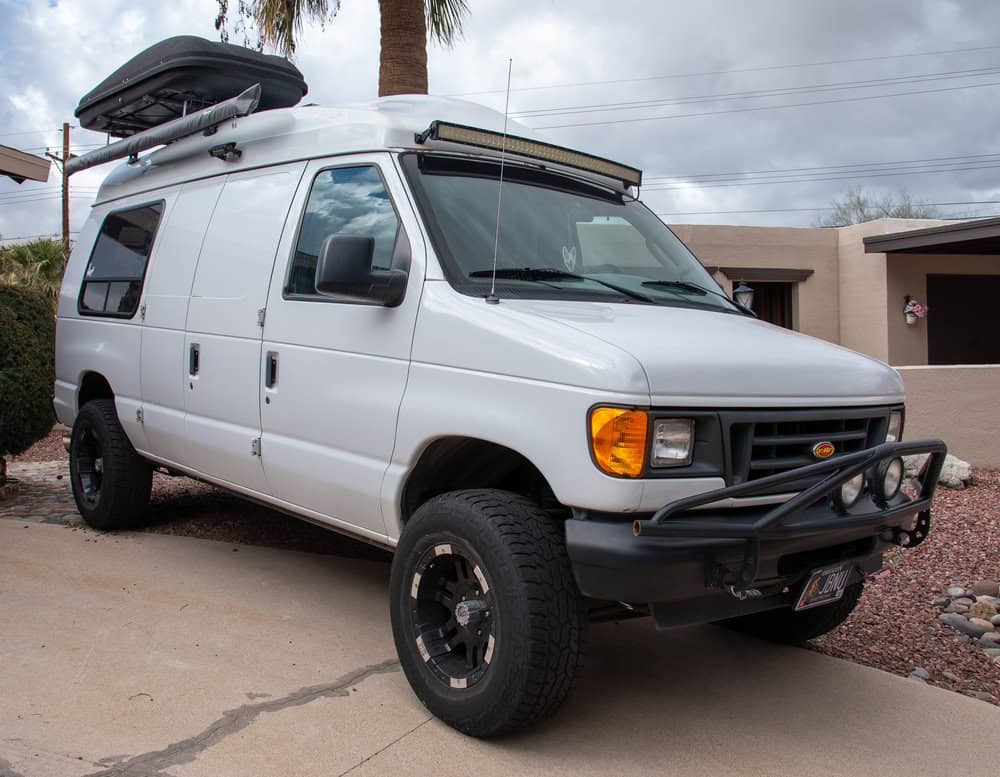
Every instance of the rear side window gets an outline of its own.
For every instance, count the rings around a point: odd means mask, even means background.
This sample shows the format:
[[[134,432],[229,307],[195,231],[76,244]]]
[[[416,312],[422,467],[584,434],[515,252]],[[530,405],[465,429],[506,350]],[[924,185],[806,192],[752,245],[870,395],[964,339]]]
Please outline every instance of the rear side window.
[[[377,168],[370,165],[337,168],[321,171],[314,180],[304,215],[286,288],[286,293],[296,295],[316,295],[315,274],[319,252],[326,238],[333,235],[372,236],[375,243],[372,265],[374,269],[390,269],[399,231],[399,221],[385,185]]]
[[[87,265],[79,299],[79,312],[83,314],[122,317],[130,317],[135,314],[141,294],[148,259],[163,209],[163,202],[110,213],[105,219]]]

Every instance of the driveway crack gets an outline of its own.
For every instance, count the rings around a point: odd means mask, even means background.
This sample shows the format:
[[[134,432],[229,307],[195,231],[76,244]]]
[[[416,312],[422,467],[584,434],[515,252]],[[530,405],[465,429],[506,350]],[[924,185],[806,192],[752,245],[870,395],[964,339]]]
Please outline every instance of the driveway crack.
[[[359,768],[372,759],[391,748],[423,726],[431,721],[434,717],[428,717],[388,743],[384,746],[376,751],[365,757],[358,763],[341,773],[338,777],[344,777]]]
[[[134,756],[107,769],[86,775],[86,777],[146,777],[163,772],[171,767],[193,761],[200,754],[226,738],[248,727],[261,715],[307,704],[321,698],[344,697],[349,696],[351,686],[355,685],[374,675],[398,671],[399,663],[397,658],[355,669],[330,683],[304,687],[281,697],[244,705],[225,712],[200,732],[189,738],[173,743],[162,749]]]

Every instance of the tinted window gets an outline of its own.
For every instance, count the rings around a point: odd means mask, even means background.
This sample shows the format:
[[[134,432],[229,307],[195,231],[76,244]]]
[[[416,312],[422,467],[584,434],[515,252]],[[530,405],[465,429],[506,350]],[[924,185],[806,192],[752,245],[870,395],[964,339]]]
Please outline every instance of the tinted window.
[[[332,235],[372,236],[375,241],[373,264],[374,269],[390,269],[399,227],[399,222],[380,174],[375,166],[359,166],[325,170],[318,174],[312,187],[300,231],[287,288],[287,293],[316,295],[315,272],[319,253],[324,240]]]
[[[80,312],[97,315],[130,316],[134,314],[138,305],[147,263],[163,208],[162,202],[155,204],[109,214],[103,223],[86,269],[79,304]]]

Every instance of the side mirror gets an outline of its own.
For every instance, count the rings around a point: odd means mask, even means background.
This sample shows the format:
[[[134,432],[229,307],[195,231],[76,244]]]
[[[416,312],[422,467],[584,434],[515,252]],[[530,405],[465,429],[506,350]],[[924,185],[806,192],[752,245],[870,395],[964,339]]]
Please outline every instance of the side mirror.
[[[372,236],[332,235],[323,242],[318,259],[315,277],[315,285],[318,293],[326,295],[350,298],[354,300],[375,302],[387,307],[399,306],[405,295],[408,274],[400,269],[378,270],[372,268],[375,243]]]

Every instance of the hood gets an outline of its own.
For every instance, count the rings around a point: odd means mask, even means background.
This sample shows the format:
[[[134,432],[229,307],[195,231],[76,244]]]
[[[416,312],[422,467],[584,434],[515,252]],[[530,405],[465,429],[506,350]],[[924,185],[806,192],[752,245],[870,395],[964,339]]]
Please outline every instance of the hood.
[[[690,308],[577,301],[509,300],[503,302],[521,313],[542,317],[576,329],[632,354],[642,366],[648,379],[652,404],[662,406],[790,406],[876,404],[902,402],[903,386],[899,374],[885,363],[833,344],[745,316]]]

